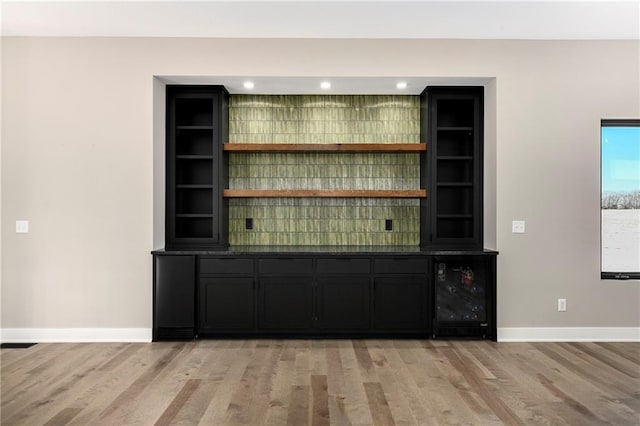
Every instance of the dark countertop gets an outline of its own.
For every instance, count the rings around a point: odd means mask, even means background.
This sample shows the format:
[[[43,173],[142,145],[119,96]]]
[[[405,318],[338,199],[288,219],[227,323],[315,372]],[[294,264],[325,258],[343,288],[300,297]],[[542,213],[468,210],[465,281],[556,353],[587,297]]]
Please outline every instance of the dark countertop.
[[[347,255],[393,255],[400,256],[423,255],[498,255],[497,251],[488,249],[478,250],[437,250],[422,248],[415,246],[230,246],[226,248],[217,250],[211,249],[179,249],[175,250],[159,249],[153,250],[150,254],[157,255],[204,255],[215,256],[238,255],[267,255],[271,254],[286,255],[301,255],[308,254],[312,255],[325,254],[334,256]]]

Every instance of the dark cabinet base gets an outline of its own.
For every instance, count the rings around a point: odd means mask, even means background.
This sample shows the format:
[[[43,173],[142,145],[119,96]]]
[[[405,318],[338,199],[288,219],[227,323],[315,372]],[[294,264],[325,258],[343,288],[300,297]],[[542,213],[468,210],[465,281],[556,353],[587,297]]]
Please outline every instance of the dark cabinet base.
[[[259,280],[258,309],[258,326],[260,330],[284,330],[295,333],[311,329],[313,322],[312,283],[309,277],[268,277]]]
[[[405,330],[428,331],[427,312],[429,305],[429,294],[426,276],[395,276],[391,277],[374,278],[375,295],[373,324],[376,329],[385,330]]]
[[[222,277],[200,278],[199,295],[199,333],[213,332],[220,330],[246,330],[251,329],[255,326],[254,313],[254,280],[249,277]]]
[[[154,282],[153,291],[154,295],[153,314],[153,340],[172,339],[191,339],[196,336],[195,319],[195,256],[185,255],[177,256],[154,256]]]
[[[471,337],[496,339],[495,324],[495,252],[476,252],[475,256],[461,254],[445,256],[420,252],[407,256],[380,254],[355,255],[339,254],[301,254],[278,257],[271,253],[238,254],[227,252],[199,252],[188,257],[178,251],[174,256],[163,250],[161,255],[155,254],[153,340],[186,339],[196,337],[233,337],[316,338],[405,337],[420,338]],[[454,288],[453,281],[460,280],[460,265],[471,265],[476,274],[476,280],[486,288],[486,315],[482,321],[447,321],[438,316],[438,300],[449,309],[455,305],[456,295],[442,300],[443,285]],[[444,261],[451,263],[453,271],[446,276],[438,269]],[[468,303],[470,298],[461,291],[462,303]]]
[[[318,278],[317,287],[318,291],[317,302],[317,314],[316,319],[319,328],[323,330],[349,331],[368,330],[370,326],[370,281],[369,276],[328,276]]]

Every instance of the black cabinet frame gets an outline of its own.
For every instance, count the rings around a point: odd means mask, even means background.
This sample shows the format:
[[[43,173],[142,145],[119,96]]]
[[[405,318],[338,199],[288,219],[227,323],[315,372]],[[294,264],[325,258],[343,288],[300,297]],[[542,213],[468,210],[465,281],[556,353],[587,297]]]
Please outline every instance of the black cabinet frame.
[[[228,139],[228,91],[222,86],[166,85],[166,217],[165,221],[166,245],[167,249],[204,248],[211,249],[228,247],[228,202],[223,196],[223,189],[228,186],[228,155],[223,149],[223,145]]]
[[[433,86],[427,88],[421,95],[421,139],[428,141],[428,150],[421,154],[421,186],[427,189],[427,198],[421,200],[421,246],[436,249],[456,249],[481,250],[483,245],[483,125],[484,118],[483,107],[483,87],[463,87]]]
[[[182,273],[188,279],[173,279],[160,269],[154,276],[154,291],[160,285],[191,286],[192,297],[190,307],[172,306],[185,312],[191,309],[191,336],[212,337],[216,336],[247,337],[416,337],[420,338],[455,336],[443,327],[461,326],[455,337],[467,335],[495,339],[495,252],[475,252],[482,263],[487,287],[491,289],[487,296],[487,311],[491,316],[482,333],[470,333],[469,324],[441,324],[435,316],[434,262],[442,257],[463,260],[470,257],[463,254],[454,255],[421,253],[408,255],[386,254],[306,254],[279,256],[273,253],[235,254],[227,252],[198,252],[188,258],[193,259]],[[164,334],[162,326],[173,320],[171,309],[160,309],[163,302],[157,291],[154,295],[154,341],[188,336]],[[184,252],[162,252],[153,258],[185,257]]]

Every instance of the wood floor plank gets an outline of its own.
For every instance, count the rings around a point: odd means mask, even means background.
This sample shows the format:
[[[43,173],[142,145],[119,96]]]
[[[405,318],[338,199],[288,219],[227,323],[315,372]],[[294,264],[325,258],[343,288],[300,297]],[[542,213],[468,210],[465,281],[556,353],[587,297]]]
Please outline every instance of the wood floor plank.
[[[216,381],[199,379],[193,379],[199,381],[199,385],[185,402],[174,418],[171,423],[173,425],[194,425],[199,424],[204,413],[214,395],[218,390],[220,383]]]
[[[39,361],[37,365],[31,362],[25,362],[29,369],[14,373],[7,373],[2,382],[2,393],[3,397],[1,406],[5,413],[16,412],[28,405],[32,405],[34,394],[40,394],[44,399],[55,385],[68,378],[69,371],[89,360],[90,356],[84,351],[75,349],[77,345],[59,345],[49,345],[51,355]],[[51,365],[56,365],[57,369],[52,369]],[[11,398],[6,398],[5,395],[11,395]]]
[[[614,369],[621,373],[633,378],[640,378],[640,366],[634,363],[628,363],[624,360],[620,361],[603,352],[591,347],[589,344],[583,343],[568,343],[568,345],[573,346],[586,354],[599,361],[606,366]]]
[[[301,340],[296,346],[296,351],[294,367],[294,384],[308,386],[310,386],[310,373],[311,369],[310,360],[310,341],[306,340]]]
[[[155,423],[156,426],[161,426],[170,425],[171,423],[177,416],[180,411],[199,386],[201,381],[198,379],[189,379],[167,408],[164,411],[160,417]]]
[[[328,403],[328,394],[327,375],[311,375],[311,391],[312,395],[311,399],[312,403],[311,412],[311,424],[315,426],[320,426],[329,425],[330,423]]]
[[[505,404],[501,399],[497,398],[491,390],[483,381],[479,379],[478,375],[470,368],[472,364],[462,355],[456,353],[454,349],[442,348],[440,352],[443,352],[450,362],[463,376],[468,384],[473,388],[489,407],[496,416],[503,422],[507,424],[511,424],[520,425],[524,424],[520,418],[514,413],[512,409]]]
[[[370,347],[369,351],[376,375],[379,379],[379,382],[385,393],[387,402],[393,419],[396,424],[403,425],[416,424],[416,420],[413,416],[413,413],[409,403],[401,389],[400,385],[394,372],[387,359],[393,350],[393,347],[380,347]]]
[[[554,417],[553,412],[547,412],[542,406],[543,404],[559,402],[560,400],[549,393],[547,389],[534,377],[529,374],[534,368],[533,364],[539,365],[540,371],[546,371],[550,368],[548,364],[535,364],[541,356],[534,348],[525,343],[511,343],[503,345],[488,345],[482,342],[466,344],[469,350],[478,360],[487,369],[496,377],[492,388],[494,393],[503,401],[527,424],[567,424],[560,419]],[[501,351],[497,347],[502,347]]]
[[[377,382],[377,376],[376,376],[372,360],[371,360],[366,341],[360,340],[353,340],[353,347],[359,367],[360,371],[360,376],[364,382]]]
[[[591,410],[571,397],[556,386],[547,378],[542,373],[538,373],[537,375],[543,385],[555,396],[562,400],[563,403],[568,406],[583,418],[582,422],[595,423],[593,422],[604,423],[603,419],[598,418]]]
[[[615,354],[620,357],[632,362],[637,365],[640,365],[640,347],[635,346],[622,343],[606,342],[596,342],[595,344]]]
[[[202,417],[201,423],[208,425],[221,425],[225,423],[227,411],[233,394],[237,385],[241,379],[253,355],[254,349],[250,340],[243,345],[236,346],[232,345],[221,349],[222,354],[228,361],[226,370],[221,373],[222,375],[219,387]]]
[[[537,350],[533,350],[532,354],[525,354],[513,352],[505,353],[503,364],[512,360],[520,369],[521,373],[520,377],[526,376],[526,388],[534,391],[531,398],[525,399],[527,406],[534,414],[534,419],[544,419],[547,424],[567,424],[571,425],[575,423],[576,412],[568,406],[561,394],[551,392],[545,381],[540,379],[537,374],[531,375],[533,371],[541,373],[557,388],[571,395],[571,399],[577,403],[590,407],[597,416],[605,407],[604,403],[600,405],[599,401],[605,401],[608,395],[590,381],[566,369],[554,360],[544,356]],[[562,405],[562,410],[556,408],[558,404]],[[545,393],[539,393],[540,386]],[[534,377],[538,384],[531,382]]]
[[[210,424],[218,426],[233,425],[389,425],[463,424],[485,426],[494,424],[573,425],[609,424],[619,426],[638,426],[640,417],[640,343],[499,343],[480,341],[387,340],[226,340],[221,339],[184,342],[92,344],[39,344],[38,349],[18,355],[5,355],[6,350],[0,351],[1,425],[94,425],[98,426],[167,424],[176,425]]]
[[[424,346],[418,350],[419,354],[419,363],[412,365],[412,374],[419,382],[419,386],[423,400],[427,404],[432,407],[431,411],[434,413],[437,423],[444,424],[473,424],[475,420],[474,412],[459,398],[458,390],[451,384],[446,375],[449,370],[448,361],[440,349],[450,348],[449,343],[439,345]]]
[[[326,345],[327,375],[328,401],[331,423],[335,425],[346,425],[350,424],[345,405],[346,392],[345,387],[345,377],[340,356],[340,342],[334,341]]]
[[[264,421],[270,405],[270,401],[267,397],[272,391],[278,371],[278,361],[281,357],[283,346],[282,341],[271,341],[269,344],[267,360],[260,373],[251,405],[251,421],[256,424]]]
[[[569,360],[572,364],[589,372],[589,376],[593,378],[597,378],[599,384],[603,384],[606,386],[601,386],[602,390],[608,392],[612,392],[611,395],[619,394],[620,390],[625,393],[634,391],[628,385],[627,381],[629,377],[625,374],[580,350],[571,343],[562,342],[558,342],[553,344],[552,348],[559,354]]]
[[[365,390],[374,425],[388,426],[395,425],[395,421],[394,420],[382,387],[378,382],[366,382],[364,385]]]
[[[406,344],[407,341],[394,341],[394,348],[387,350],[387,360],[389,365],[389,369],[392,371],[399,390],[406,401],[416,423],[423,425],[435,424],[435,415],[430,411],[430,407],[422,403],[419,396],[420,392],[407,367],[406,362],[413,362],[414,358],[410,356],[411,351],[415,348],[420,346],[421,341],[409,341],[410,343]]]
[[[108,372],[112,371],[120,365],[125,362],[134,354],[139,350],[139,346],[134,345],[126,346],[115,355],[102,365],[98,367],[98,370]]]
[[[21,349],[0,349],[0,363],[3,373],[9,375],[17,374],[20,371],[30,370],[35,364],[39,364],[46,358],[50,357],[55,350],[61,351],[64,349],[64,345],[58,345],[47,343],[41,343],[29,348]]]
[[[124,391],[136,380],[140,373],[148,364],[153,362],[170,348],[171,344],[154,345],[134,343],[129,345],[135,346],[137,350],[129,357],[110,371],[103,371],[97,370],[94,378],[88,383],[86,388],[79,390],[65,404],[70,407],[84,408],[79,415],[72,419],[70,425],[85,425],[96,422],[100,414],[113,400],[115,396]],[[98,362],[98,366],[103,365],[103,362]]]
[[[268,408],[265,417],[265,424],[270,425],[281,425],[286,423],[290,401],[291,391],[291,384],[293,381],[293,375],[295,359],[295,351],[290,341],[284,343],[280,357],[276,363],[276,370],[271,389],[268,396]]]
[[[345,397],[344,401],[346,413],[350,423],[366,425],[373,423],[362,379],[360,373],[360,369],[354,349],[353,342],[347,341],[348,345],[341,345],[339,351],[344,374],[345,392]]]
[[[184,374],[199,381],[199,385],[184,403],[170,424],[181,425],[194,425],[199,423],[205,412],[219,388],[224,373],[228,370],[230,363],[230,357],[221,356],[222,345],[199,344],[194,353],[201,353],[202,359],[194,365],[200,364],[200,368],[195,371],[190,370]],[[181,380],[177,376],[174,380]]]
[[[616,384],[600,376],[592,367],[576,357],[571,357],[562,351],[556,344],[536,343],[533,345],[542,353],[557,363],[563,368],[571,372],[599,388],[606,389],[607,391],[623,395],[625,391],[618,392],[616,388]]]
[[[123,423],[120,415],[127,414],[126,406],[137,399],[149,386],[156,377],[180,352],[183,348],[183,345],[175,345],[171,350],[146,369],[128,388],[115,397],[112,403],[103,410],[99,417],[102,422]]]
[[[52,418],[43,425],[46,426],[60,426],[67,425],[73,418],[79,414],[83,410],[80,408],[64,408],[59,412]]]
[[[171,405],[173,400],[181,391],[189,379],[198,378],[194,374],[201,369],[204,358],[202,351],[197,350],[198,345],[197,341],[183,342],[181,351],[157,374],[150,385],[155,391],[153,392],[143,392],[137,399],[136,410],[130,410],[121,417],[122,421],[126,424],[145,424],[149,423],[150,419],[157,419],[161,417],[165,408]]]
[[[297,426],[309,425],[309,392],[310,386],[304,385],[293,385],[291,388],[291,394],[288,415],[286,425]]]
[[[268,354],[264,347],[259,346],[255,348],[251,361],[248,364],[240,380],[237,384],[227,408],[227,417],[225,422],[231,424],[252,424],[251,410],[253,405],[261,372],[267,362]]]
[[[67,351],[64,359],[54,358],[59,362],[54,370],[57,374],[48,374],[49,370],[41,372],[40,376],[48,380],[34,380],[35,388],[30,383],[23,387],[16,393],[21,396],[13,398],[14,404],[9,403],[3,409],[3,414],[7,416],[9,422],[20,424],[29,417],[36,416],[43,418],[49,418],[61,408],[54,402],[63,403],[71,399],[75,392],[83,390],[88,380],[92,378],[96,369],[95,362],[102,362],[106,357],[110,356],[111,352],[108,347],[97,354],[83,346],[68,346],[72,353]]]

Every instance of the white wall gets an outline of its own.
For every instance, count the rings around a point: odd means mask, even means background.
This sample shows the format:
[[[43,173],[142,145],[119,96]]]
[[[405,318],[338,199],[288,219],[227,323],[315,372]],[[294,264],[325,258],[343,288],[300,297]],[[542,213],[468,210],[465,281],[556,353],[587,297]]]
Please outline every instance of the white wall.
[[[2,328],[147,328],[151,327],[151,249],[162,239],[162,201],[153,196],[162,190],[161,171],[153,165],[164,158],[156,138],[163,125],[153,118],[162,116],[161,85],[153,75],[493,77],[486,105],[495,105],[495,120],[486,123],[488,140],[494,135],[495,145],[487,147],[495,183],[488,184],[486,201],[495,199],[495,243],[498,250],[498,327],[640,327],[640,282],[607,282],[599,279],[599,122],[602,117],[640,117],[639,41],[580,42],[506,41],[165,39],[141,38],[5,38],[2,42]],[[30,219],[30,234],[13,233],[15,219]],[[527,234],[510,234],[512,219],[527,220]],[[556,313],[556,298],[568,298],[568,312]]]

